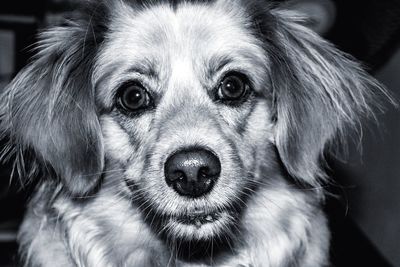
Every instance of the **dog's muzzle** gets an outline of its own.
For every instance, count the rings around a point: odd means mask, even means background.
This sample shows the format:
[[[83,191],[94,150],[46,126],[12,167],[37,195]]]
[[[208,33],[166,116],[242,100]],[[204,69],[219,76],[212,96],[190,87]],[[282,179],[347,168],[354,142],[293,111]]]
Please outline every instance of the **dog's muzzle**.
[[[170,186],[180,195],[192,198],[197,198],[205,195],[212,190],[213,187],[220,175],[221,171],[221,164],[219,158],[211,151],[201,148],[191,148],[193,149],[180,150],[171,155],[165,162],[165,175],[166,183]]]

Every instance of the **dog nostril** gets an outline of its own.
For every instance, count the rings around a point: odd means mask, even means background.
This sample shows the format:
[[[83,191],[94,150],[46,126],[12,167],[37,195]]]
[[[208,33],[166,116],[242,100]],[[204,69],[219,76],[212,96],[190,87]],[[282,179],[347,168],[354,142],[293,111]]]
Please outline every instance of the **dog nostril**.
[[[165,165],[165,178],[168,185],[172,187],[178,194],[194,198],[202,196],[211,191],[216,181],[219,177],[221,170],[221,166],[219,158],[215,154],[208,150],[202,149],[193,149],[189,150],[182,150],[175,153],[166,160]]]
[[[186,179],[185,177],[185,173],[179,170],[177,170],[173,172],[170,176],[171,183],[172,182]]]
[[[210,168],[206,166],[205,167],[201,167],[199,170],[199,176],[204,177],[206,177],[210,175]]]

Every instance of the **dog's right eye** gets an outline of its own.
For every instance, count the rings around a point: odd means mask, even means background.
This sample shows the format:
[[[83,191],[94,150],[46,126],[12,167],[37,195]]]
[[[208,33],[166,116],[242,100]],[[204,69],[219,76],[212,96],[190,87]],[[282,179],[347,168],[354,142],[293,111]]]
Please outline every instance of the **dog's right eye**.
[[[117,96],[117,104],[125,110],[127,111],[134,112],[142,110],[147,108],[152,104],[152,100],[149,94],[145,88],[141,84],[137,83],[129,83],[122,86],[119,90]]]
[[[226,75],[222,80],[218,88],[217,95],[219,100],[224,103],[230,105],[234,105],[240,102],[245,100],[248,95],[249,89],[249,85],[246,78],[243,74],[235,72],[231,72]]]

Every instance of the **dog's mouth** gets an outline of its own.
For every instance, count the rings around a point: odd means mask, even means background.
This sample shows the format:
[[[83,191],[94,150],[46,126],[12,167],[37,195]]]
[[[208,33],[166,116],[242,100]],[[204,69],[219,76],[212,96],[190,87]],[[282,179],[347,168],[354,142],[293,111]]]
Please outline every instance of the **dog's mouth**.
[[[212,224],[218,222],[219,218],[220,220],[223,215],[223,212],[215,212],[207,213],[203,211],[197,211],[189,213],[183,215],[172,217],[177,223],[190,226],[194,226],[198,228],[199,228],[206,224]]]
[[[164,220],[163,226],[161,234],[165,239],[171,250],[179,259],[191,262],[206,262],[212,259],[229,252],[234,245],[233,239],[236,239],[238,234],[236,230],[239,228],[239,214],[231,210],[212,211],[211,212],[199,211],[190,212],[180,215],[170,216]]]
[[[174,212],[169,213],[163,208],[150,201],[143,194],[137,193],[140,197],[136,198],[134,202],[143,214],[143,219],[156,235],[161,238],[170,249],[171,252],[178,258],[185,261],[203,261],[209,259],[214,259],[219,255],[223,255],[232,251],[236,239],[240,238],[241,220],[244,206],[239,204],[245,201],[244,197],[242,201],[237,203],[233,202],[225,204],[215,205],[209,203],[199,202],[187,203],[187,206],[182,206]],[[138,188],[135,186],[130,186],[131,191]]]
[[[224,210],[218,211],[190,211],[186,213],[177,215],[172,215],[165,217],[161,224],[165,235],[167,235],[168,239],[174,239],[178,238],[195,241],[206,240],[212,240],[220,236],[230,236],[234,234],[234,229],[237,229],[239,221],[239,214],[231,210]]]

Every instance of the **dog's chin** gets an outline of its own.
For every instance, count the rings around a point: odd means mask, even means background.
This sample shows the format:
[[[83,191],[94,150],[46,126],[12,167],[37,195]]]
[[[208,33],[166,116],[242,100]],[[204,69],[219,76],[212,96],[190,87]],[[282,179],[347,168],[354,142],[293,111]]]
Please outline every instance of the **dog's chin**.
[[[134,204],[141,211],[143,220],[155,234],[169,246],[171,252],[175,254],[177,258],[188,261],[200,261],[205,262],[209,259],[215,259],[220,254],[232,252],[236,240],[240,238],[241,217],[244,206],[240,204],[245,202],[234,203],[234,202],[216,207],[206,206],[199,206],[167,213],[162,207],[158,207],[142,194],[134,192],[141,192],[136,184],[127,182],[130,189],[135,193]],[[247,191],[244,196],[248,196]],[[242,199],[240,195],[238,198]]]
[[[199,211],[187,214],[166,217],[162,220],[161,231],[161,235],[167,244],[176,256],[182,260],[193,262],[196,261],[206,262],[213,259],[219,255],[230,251],[233,247],[234,241],[237,237],[237,230],[239,226],[239,214],[230,210],[223,210],[225,211],[205,212]]]

